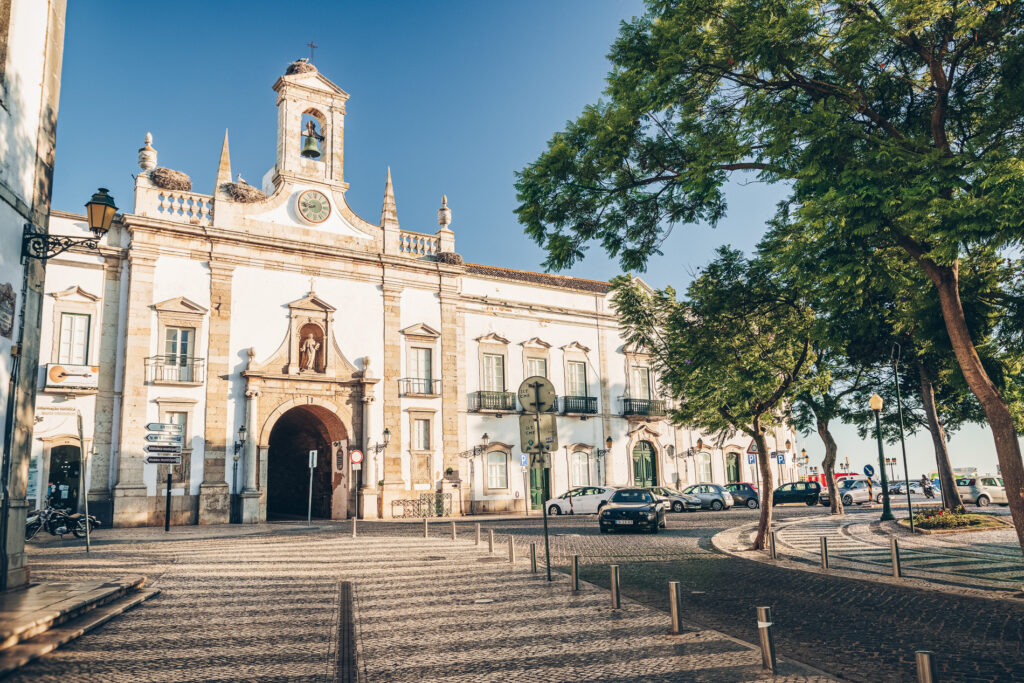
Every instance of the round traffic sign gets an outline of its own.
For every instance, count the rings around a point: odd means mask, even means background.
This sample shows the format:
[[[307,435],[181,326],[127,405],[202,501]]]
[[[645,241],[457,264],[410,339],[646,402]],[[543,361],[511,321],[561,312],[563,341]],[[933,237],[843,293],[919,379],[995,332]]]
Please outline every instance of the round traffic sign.
[[[528,412],[544,412],[553,408],[556,397],[555,389],[549,380],[541,376],[533,376],[525,379],[520,386],[517,393],[523,409]]]
[[[363,462],[363,453],[358,450],[350,450],[350,460],[353,464],[357,464]]]
[[[870,477],[874,476],[875,470],[872,465],[868,464],[864,466],[864,471],[865,476]]]

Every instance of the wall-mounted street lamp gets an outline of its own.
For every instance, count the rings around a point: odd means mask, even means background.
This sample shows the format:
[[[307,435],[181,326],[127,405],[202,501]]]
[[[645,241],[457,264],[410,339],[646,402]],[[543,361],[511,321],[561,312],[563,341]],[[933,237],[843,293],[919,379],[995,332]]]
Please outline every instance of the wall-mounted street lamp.
[[[603,458],[607,456],[610,452],[613,444],[613,440],[611,436],[608,436],[605,441],[605,447],[603,448],[599,447],[595,449],[596,456],[599,458]]]
[[[369,449],[374,451],[375,454],[379,454],[386,449],[390,441],[391,434],[389,429],[385,428],[382,435],[382,441],[369,447]]]
[[[83,246],[88,249],[99,250],[98,241],[108,232],[117,209],[113,199],[106,188],[99,188],[86,205],[87,222],[94,237],[75,239],[67,236],[53,235],[36,231],[31,223],[24,224],[21,258],[21,264],[26,263],[29,258],[45,261],[75,246]]]

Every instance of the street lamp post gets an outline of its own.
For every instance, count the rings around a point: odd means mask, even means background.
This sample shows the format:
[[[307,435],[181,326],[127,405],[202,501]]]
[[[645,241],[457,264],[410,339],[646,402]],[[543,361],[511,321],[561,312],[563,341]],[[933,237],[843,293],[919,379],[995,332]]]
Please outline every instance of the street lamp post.
[[[237,474],[239,459],[239,454],[245,447],[247,430],[244,424],[238,428],[238,439],[234,442],[233,465],[232,492],[232,504],[231,515],[233,524],[239,522],[238,506]]]
[[[875,415],[876,421],[876,435],[878,447],[878,457],[880,472],[882,491],[883,513],[882,511],[881,521],[888,521],[895,520],[891,510],[883,448],[880,423],[880,414],[883,404],[882,398],[875,392],[869,400],[869,406]]]
[[[910,494],[909,477],[909,470],[904,437],[904,428],[901,392],[899,378],[898,364],[901,353],[901,348],[898,343],[893,346],[892,360],[894,380],[896,391],[898,412],[900,428],[900,436],[905,476],[907,502],[908,504],[908,517],[911,533],[914,533],[914,517]]]

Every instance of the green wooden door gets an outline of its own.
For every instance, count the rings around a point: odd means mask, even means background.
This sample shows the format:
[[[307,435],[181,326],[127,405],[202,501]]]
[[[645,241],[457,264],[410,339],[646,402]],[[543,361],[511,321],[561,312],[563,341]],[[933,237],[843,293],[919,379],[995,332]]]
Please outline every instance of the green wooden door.
[[[541,510],[545,501],[550,498],[548,469],[537,467],[531,467],[530,472],[530,493],[531,509],[537,510]]]
[[[633,465],[634,485],[640,487],[655,486],[657,481],[655,461],[653,448],[649,442],[643,441],[637,443],[633,450]]]
[[[727,453],[726,458],[727,482],[737,482],[740,480],[739,469],[739,454],[733,453]]]

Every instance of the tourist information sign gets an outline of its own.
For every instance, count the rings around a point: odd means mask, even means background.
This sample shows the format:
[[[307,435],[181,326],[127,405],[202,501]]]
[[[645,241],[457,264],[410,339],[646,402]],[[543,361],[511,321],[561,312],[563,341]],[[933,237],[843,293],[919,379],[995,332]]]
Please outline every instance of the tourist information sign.
[[[525,412],[530,413],[520,417],[521,446],[523,452],[534,453],[533,465],[550,470],[551,463],[549,454],[558,448],[557,427],[554,413],[547,412],[555,407],[556,396],[554,388],[549,380],[540,376],[530,376],[522,382],[517,392],[519,400]],[[552,581],[546,499],[542,506],[543,512],[546,563],[548,581]],[[551,491],[546,491],[543,500]],[[550,480],[550,476],[545,476],[545,480]]]
[[[181,465],[181,455],[151,455],[146,457],[146,462],[150,464],[160,464]]]
[[[159,464],[180,465],[182,448],[184,437],[183,425],[174,423],[147,423],[146,428],[149,433],[145,436],[147,443],[144,448],[146,452],[166,455],[147,456],[146,462],[152,464]],[[166,486],[165,523],[165,532],[169,531],[171,511],[171,495],[172,473],[168,467]]]

